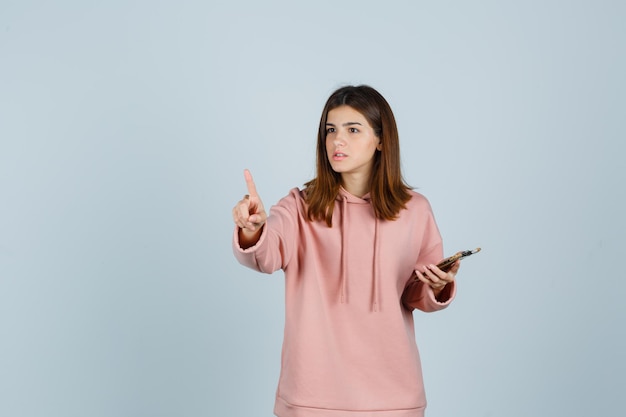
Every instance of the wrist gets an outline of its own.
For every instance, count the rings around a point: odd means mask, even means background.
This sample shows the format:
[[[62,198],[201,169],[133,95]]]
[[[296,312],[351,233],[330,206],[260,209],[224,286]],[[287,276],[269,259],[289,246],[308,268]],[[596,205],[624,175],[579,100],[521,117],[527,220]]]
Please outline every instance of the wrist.
[[[450,291],[451,285],[447,284],[443,286],[438,288],[433,288],[431,287],[433,291],[435,299],[439,302],[446,302],[450,297]]]
[[[238,235],[239,240],[239,244],[242,249],[247,249],[255,245],[259,241],[260,237],[263,227],[261,227],[254,231],[250,231],[249,229],[239,228]]]

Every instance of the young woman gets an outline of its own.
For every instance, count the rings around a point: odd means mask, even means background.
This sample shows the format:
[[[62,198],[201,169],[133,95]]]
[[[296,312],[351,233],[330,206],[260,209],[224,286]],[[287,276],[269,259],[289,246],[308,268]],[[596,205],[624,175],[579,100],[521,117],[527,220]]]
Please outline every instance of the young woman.
[[[248,193],[233,209],[235,228],[232,250],[240,263],[261,272],[270,273],[283,269],[285,276],[285,323],[281,370],[274,411],[278,417],[423,417],[426,402],[419,356],[414,334],[413,309],[429,312],[445,308],[455,296],[455,276],[459,268],[459,261],[447,274],[434,265],[443,258],[442,241],[428,201],[405,183],[401,174],[398,132],[392,111],[385,99],[370,86],[349,86],[338,89],[330,96],[323,110],[318,133],[316,178],[306,183],[303,190],[295,188],[266,214],[249,170],[244,172]]]

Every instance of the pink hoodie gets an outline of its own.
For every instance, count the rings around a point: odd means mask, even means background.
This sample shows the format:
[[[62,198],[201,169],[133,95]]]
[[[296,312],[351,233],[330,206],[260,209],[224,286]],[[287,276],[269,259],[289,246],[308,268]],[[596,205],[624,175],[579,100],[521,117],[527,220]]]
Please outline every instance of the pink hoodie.
[[[335,204],[332,229],[323,222],[306,220],[306,207],[301,190],[294,189],[272,208],[258,244],[243,251],[238,242],[238,230],[234,235],[233,250],[239,263],[261,272],[270,273],[283,269],[285,277],[285,324],[280,376],[274,411],[278,417],[422,417],[426,404],[420,361],[415,339],[412,310],[416,308],[428,312],[444,309],[454,298],[456,288],[452,285],[450,298],[442,304],[436,300],[431,288],[414,279],[414,270],[422,265],[437,262],[443,258],[442,241],[428,201],[420,194],[411,191],[412,198],[396,221],[376,220],[368,195],[358,198],[341,189]]]

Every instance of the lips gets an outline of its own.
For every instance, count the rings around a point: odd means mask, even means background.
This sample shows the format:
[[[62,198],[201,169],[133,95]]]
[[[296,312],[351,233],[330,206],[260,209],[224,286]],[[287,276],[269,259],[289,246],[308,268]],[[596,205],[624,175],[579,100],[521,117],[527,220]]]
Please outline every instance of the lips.
[[[335,151],[333,154],[333,160],[340,161],[338,160],[342,160],[348,157],[348,155],[342,152]]]

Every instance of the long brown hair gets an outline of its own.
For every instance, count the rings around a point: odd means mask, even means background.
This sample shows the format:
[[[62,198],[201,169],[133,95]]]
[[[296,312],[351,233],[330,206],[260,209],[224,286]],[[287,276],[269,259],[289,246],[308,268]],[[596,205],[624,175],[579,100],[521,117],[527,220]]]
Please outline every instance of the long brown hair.
[[[381,150],[375,152],[370,182],[370,196],[375,215],[378,219],[395,220],[402,209],[406,208],[406,202],[411,198],[409,192],[410,188],[403,179],[401,171],[399,137],[395,118],[389,104],[379,92],[367,85],[343,87],[335,91],[328,99],[322,113],[317,138],[317,160],[316,165],[317,177],[305,184],[305,194],[308,205],[307,216],[309,220],[325,220],[328,226],[332,227],[332,218],[334,203],[341,184],[341,175],[332,169],[326,153],[326,124],[329,111],[344,105],[349,106],[363,115],[379,138],[382,146]]]

